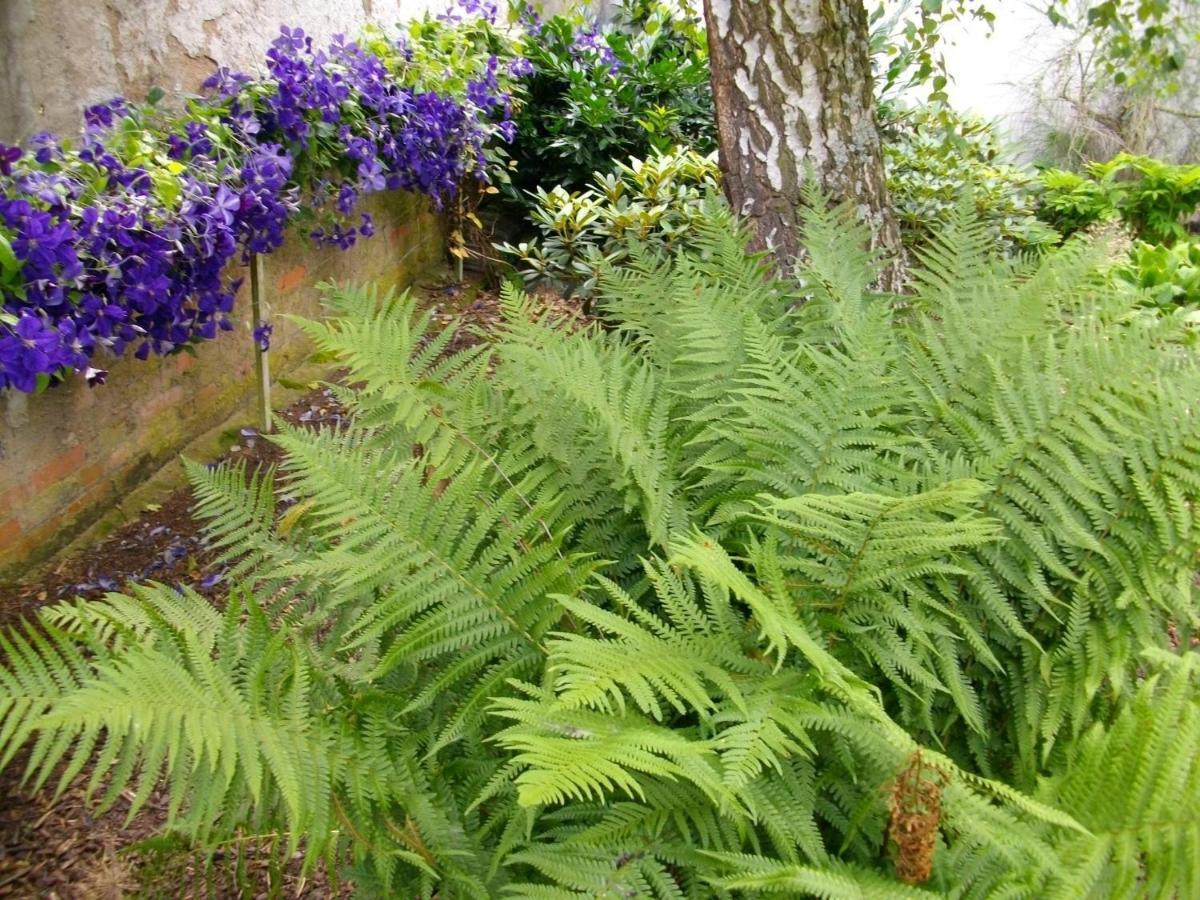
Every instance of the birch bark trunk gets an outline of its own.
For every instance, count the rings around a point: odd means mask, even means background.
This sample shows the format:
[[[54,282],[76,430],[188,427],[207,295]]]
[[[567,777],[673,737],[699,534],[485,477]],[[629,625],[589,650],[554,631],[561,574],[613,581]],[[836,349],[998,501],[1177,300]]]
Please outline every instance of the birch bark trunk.
[[[734,210],[749,218],[755,231],[755,248],[770,250],[781,272],[789,272],[800,251],[799,230],[800,187],[809,169],[834,201],[849,200],[872,229],[873,245],[887,252],[896,262],[880,277],[883,289],[897,289],[902,275],[899,231],[888,196],[875,113],[866,10],[861,0],[704,0],[724,190]]]

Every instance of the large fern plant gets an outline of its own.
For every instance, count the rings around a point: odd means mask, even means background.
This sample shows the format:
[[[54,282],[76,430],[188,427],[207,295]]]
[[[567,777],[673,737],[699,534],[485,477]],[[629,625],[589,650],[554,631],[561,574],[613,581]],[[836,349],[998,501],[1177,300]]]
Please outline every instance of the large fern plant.
[[[105,801],[132,790],[135,810],[161,784],[171,799],[171,825],[209,848],[247,833],[281,833],[310,860],[347,868],[365,893],[407,897],[1020,896],[1195,896],[1200,894],[1200,733],[1193,586],[1200,476],[1200,369],[1169,323],[1148,325],[1094,275],[1097,251],[1080,243],[1030,264],[991,260],[986,232],[962,217],[924,256],[912,297],[872,296],[875,267],[857,225],[813,202],[800,294],[766,278],[726,213],[715,209],[697,252],[668,260],[643,251],[601,282],[603,325],[551,322],[514,291],[493,344],[456,354],[411,302],[350,288],[331,291],[335,317],[304,325],[316,344],[348,365],[353,424],[340,430],[281,432],[282,472],[191,469],[200,509],[241,579],[223,612],[196,596],[153,585],[97,602],[57,605],[0,639],[0,764],[21,760],[34,785],[86,775]]]

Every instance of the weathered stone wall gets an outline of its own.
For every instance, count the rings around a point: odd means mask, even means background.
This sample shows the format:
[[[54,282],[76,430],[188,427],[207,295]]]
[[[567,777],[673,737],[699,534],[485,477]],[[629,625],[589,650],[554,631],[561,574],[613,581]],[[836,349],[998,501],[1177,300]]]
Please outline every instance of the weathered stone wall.
[[[0,140],[15,142],[45,129],[69,136],[78,130],[82,108],[120,94],[139,101],[153,85],[169,91],[195,91],[216,65],[247,69],[258,66],[281,25],[300,26],[322,43],[336,33],[354,35],[368,21],[389,25],[444,5],[441,0],[0,0]]]
[[[18,578],[27,568],[63,547],[170,460],[193,438],[219,425],[254,397],[254,368],[247,286],[243,286],[236,309],[236,329],[196,348],[198,352],[142,362],[132,358],[111,360],[107,385],[89,388],[79,379],[34,396],[0,391],[0,581]],[[306,237],[294,233],[280,250],[265,259],[267,315],[274,327],[270,355],[273,376],[283,376],[308,360],[311,348],[284,314],[320,315],[317,283],[327,280],[366,282],[402,287],[444,257],[444,226],[422,198],[398,193],[369,197],[361,207],[376,219],[377,234],[346,251],[314,247]]]
[[[44,129],[68,136],[78,131],[82,108],[120,94],[139,101],[154,85],[169,91],[195,91],[217,64],[247,70],[258,66],[281,25],[300,26],[320,44],[338,33],[353,37],[368,21],[387,26],[448,5],[450,0],[0,0],[0,141],[16,142]],[[548,0],[546,10],[557,10],[570,5],[570,0]]]

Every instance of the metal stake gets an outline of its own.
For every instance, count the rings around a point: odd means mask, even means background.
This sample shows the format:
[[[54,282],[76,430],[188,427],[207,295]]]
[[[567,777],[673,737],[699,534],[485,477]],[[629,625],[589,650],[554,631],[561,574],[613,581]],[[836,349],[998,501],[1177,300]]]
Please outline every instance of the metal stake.
[[[261,433],[270,433],[272,429],[270,394],[270,368],[268,354],[262,350],[259,340],[254,339],[258,414],[259,425]],[[252,254],[250,260],[250,276],[252,327],[255,333],[263,325],[262,308],[262,294],[264,281],[262,256],[258,254]]]

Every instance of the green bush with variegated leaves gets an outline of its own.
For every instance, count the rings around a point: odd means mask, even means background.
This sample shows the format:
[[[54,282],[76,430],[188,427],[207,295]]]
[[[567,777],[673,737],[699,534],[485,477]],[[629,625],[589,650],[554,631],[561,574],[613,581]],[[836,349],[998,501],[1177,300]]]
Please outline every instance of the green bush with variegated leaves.
[[[571,294],[590,295],[602,265],[623,262],[628,256],[630,239],[649,243],[668,249],[687,245],[695,235],[696,224],[706,220],[705,199],[720,191],[720,175],[715,154],[701,154],[693,150],[680,148],[619,164],[612,172],[595,174],[593,186],[575,193],[561,186],[534,191],[530,217],[538,235],[534,240],[500,248],[517,259],[526,283],[549,282]]]

